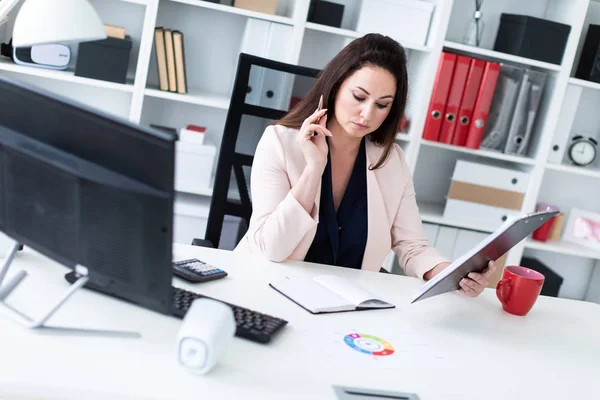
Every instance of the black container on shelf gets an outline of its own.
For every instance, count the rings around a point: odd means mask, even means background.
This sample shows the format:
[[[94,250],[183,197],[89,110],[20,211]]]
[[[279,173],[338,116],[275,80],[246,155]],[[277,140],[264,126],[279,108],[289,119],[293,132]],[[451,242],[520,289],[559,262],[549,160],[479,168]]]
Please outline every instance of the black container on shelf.
[[[90,78],[120,83],[126,83],[126,79],[132,45],[131,38],[127,35],[125,39],[109,37],[103,40],[88,42],[84,42],[79,44],[77,60],[75,70],[75,75]]]
[[[600,83],[600,25],[596,25],[590,24],[588,30],[581,54],[575,77],[582,79]]]
[[[545,296],[558,297],[559,291],[562,285],[563,281],[563,277],[559,275],[537,259],[535,258],[531,258],[523,257],[521,261],[521,266],[534,270],[540,273],[545,277],[543,286],[540,294]]]
[[[315,23],[335,27],[341,27],[344,9],[344,5],[328,1],[320,0],[311,0],[307,21]]]
[[[550,63],[557,64],[561,63],[571,26],[556,22],[524,15],[509,14],[501,13],[501,19],[494,46],[494,50],[505,53]]]

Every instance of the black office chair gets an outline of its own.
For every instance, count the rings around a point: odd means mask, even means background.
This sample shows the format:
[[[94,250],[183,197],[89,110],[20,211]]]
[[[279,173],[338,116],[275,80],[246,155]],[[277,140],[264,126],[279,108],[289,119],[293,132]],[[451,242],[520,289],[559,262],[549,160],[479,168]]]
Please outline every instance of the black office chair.
[[[206,231],[204,239],[194,239],[192,244],[208,247],[225,248],[222,243],[224,236],[223,226],[227,215],[238,220],[240,228],[233,232],[234,238],[229,240],[229,249],[235,246],[246,232],[252,212],[251,194],[249,190],[250,173],[256,147],[266,127],[287,113],[295,100],[303,97],[312,86],[319,70],[275,61],[242,53],[239,57],[237,72],[219,153]]]

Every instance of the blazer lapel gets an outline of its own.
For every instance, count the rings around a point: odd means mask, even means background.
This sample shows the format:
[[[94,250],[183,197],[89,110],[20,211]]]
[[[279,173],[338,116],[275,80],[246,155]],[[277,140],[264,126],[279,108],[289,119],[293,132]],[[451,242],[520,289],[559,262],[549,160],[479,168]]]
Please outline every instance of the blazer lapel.
[[[326,221],[320,221],[320,223],[326,224],[331,247],[332,255],[334,262],[337,262],[337,257],[339,249],[339,238],[338,225],[334,202],[333,200],[332,185],[331,164],[329,161],[324,173],[325,175],[325,179],[321,181],[327,186],[325,187],[321,186],[322,200],[326,203],[319,206],[326,211],[328,217]]]
[[[369,167],[377,162],[382,152],[369,140],[366,141],[367,169],[367,191],[368,213],[368,229],[367,240],[361,269],[378,272],[381,268],[384,260],[391,248],[391,242],[389,222],[383,197],[379,183],[377,179],[376,170],[370,170]]]

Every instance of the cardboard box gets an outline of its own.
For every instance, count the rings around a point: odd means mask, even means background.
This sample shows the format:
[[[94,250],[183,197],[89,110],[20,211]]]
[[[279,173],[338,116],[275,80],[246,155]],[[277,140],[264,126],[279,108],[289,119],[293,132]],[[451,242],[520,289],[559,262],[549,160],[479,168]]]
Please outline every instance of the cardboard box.
[[[253,11],[269,14],[275,15],[277,6],[277,0],[234,0],[234,6],[240,8]]]
[[[523,202],[529,179],[529,174],[514,170],[458,160],[455,165],[444,211],[444,218],[485,225],[492,229],[499,227],[508,217],[520,215]]]

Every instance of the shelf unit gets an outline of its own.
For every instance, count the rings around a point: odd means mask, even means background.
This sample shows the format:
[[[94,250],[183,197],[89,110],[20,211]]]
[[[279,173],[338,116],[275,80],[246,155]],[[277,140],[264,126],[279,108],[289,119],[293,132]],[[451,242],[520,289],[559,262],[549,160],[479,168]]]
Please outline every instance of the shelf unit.
[[[494,228],[443,219],[444,197],[438,189],[448,183],[455,160],[464,159],[484,164],[502,165],[530,173],[531,179],[521,212],[531,212],[539,201],[553,203],[556,199],[564,208],[581,207],[581,198],[590,193],[598,198],[600,169],[585,169],[547,162],[552,142],[557,134],[567,87],[579,87],[583,92],[582,99],[600,99],[600,84],[573,78],[588,25],[600,22],[600,3],[589,0],[534,0],[530,1],[498,0],[484,2],[482,11],[486,25],[480,48],[461,44],[462,33],[473,14],[473,0],[422,0],[435,4],[427,42],[421,45],[398,39],[406,47],[409,64],[409,101],[407,108],[410,129],[397,135],[396,140],[402,147],[414,176],[422,219],[427,222],[488,232]],[[54,71],[15,65],[7,59],[0,59],[0,75],[23,80],[143,125],[158,124],[181,127],[191,123],[207,126],[207,138],[219,146],[229,104],[239,51],[246,38],[247,21],[258,20],[287,27],[290,31],[289,50],[276,56],[282,61],[321,69],[343,47],[363,34],[354,30],[361,7],[367,0],[332,0],[345,5],[342,27],[336,28],[307,22],[310,0],[278,0],[276,16],[200,0],[90,0],[105,23],[124,26],[134,42],[126,85],[73,76],[74,64],[66,71]],[[439,59],[442,50],[547,71],[549,78],[543,99],[531,152],[526,157],[504,154],[486,150],[476,150],[426,141],[421,138]],[[569,24],[571,29],[561,64],[553,64],[497,52],[492,50],[501,12],[530,15]],[[184,31],[189,93],[184,95],[159,91],[154,44],[154,29],[157,25]],[[539,251],[598,259],[595,253],[582,250],[565,243],[542,243],[526,241],[509,252],[506,263],[518,264],[525,252]],[[176,191],[205,204],[212,193],[211,188],[177,186]],[[572,129],[582,129],[584,123],[597,130],[600,116],[583,109]],[[548,189],[551,183],[570,186],[570,193],[585,185],[586,195],[563,200],[557,190]],[[11,21],[0,28],[0,42],[7,42],[17,8],[11,14]],[[436,175],[433,196],[426,184],[432,176],[418,173],[424,169]],[[581,123],[580,115],[591,115]]]
[[[592,250],[582,246],[565,241],[547,242],[540,242],[532,239],[528,239],[525,244],[525,248],[534,249],[555,253],[574,256],[588,258],[596,260],[600,260],[600,252]]]
[[[562,67],[559,65],[508,54],[496,51],[458,43],[450,41],[444,41],[444,48],[458,54],[462,54],[474,57],[479,57],[498,62],[504,62],[529,67],[535,67],[543,70],[554,71],[560,71]]]
[[[191,90],[186,94],[181,94],[170,92],[162,91],[158,89],[148,88],[144,91],[145,96],[186,103],[213,108],[225,110],[229,109],[230,99],[228,96],[224,96]]]
[[[569,84],[572,85],[576,86],[580,86],[584,88],[587,88],[600,91],[600,83],[589,81],[584,80],[576,78],[572,77],[574,78],[569,78]]]
[[[547,164],[546,169],[553,171],[563,172],[562,173],[589,177],[598,179],[600,183],[600,169],[590,169],[579,167],[560,164]]]
[[[461,221],[448,219],[443,217],[444,204],[437,204],[433,203],[419,202],[418,205],[421,217],[424,223],[425,222],[453,227],[455,228],[473,230],[488,233],[494,232],[489,226]]]
[[[306,29],[316,31],[323,32],[348,38],[358,38],[364,36],[364,33],[354,31],[349,29],[345,29],[318,24],[310,22],[307,22],[305,26]],[[424,52],[428,52],[433,51],[431,47],[408,42],[402,42],[403,47],[410,50],[414,50]]]
[[[536,161],[535,159],[531,158],[508,154],[503,153],[490,150],[480,149],[472,149],[460,146],[451,145],[424,139],[421,139],[421,145],[424,146],[433,147],[450,151],[474,155],[478,157],[506,161],[518,164],[531,165],[535,165]]]
[[[90,86],[129,93],[133,93],[134,88],[132,80],[125,84],[123,84],[76,76],[75,77],[74,71],[64,71],[48,69],[36,68],[16,64],[9,59],[8,58],[0,57],[0,71],[11,73],[22,74],[41,78]]]
[[[207,9],[219,11],[230,14],[237,15],[273,22],[289,25],[293,25],[295,23],[291,18],[277,15],[271,15],[267,14],[221,4],[200,0],[166,0],[178,3],[186,4]]]

